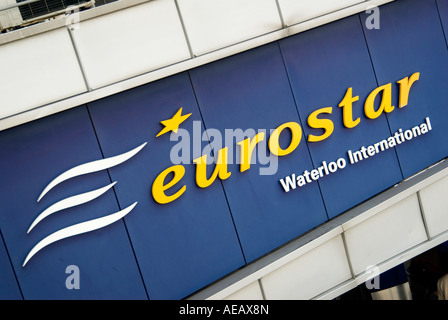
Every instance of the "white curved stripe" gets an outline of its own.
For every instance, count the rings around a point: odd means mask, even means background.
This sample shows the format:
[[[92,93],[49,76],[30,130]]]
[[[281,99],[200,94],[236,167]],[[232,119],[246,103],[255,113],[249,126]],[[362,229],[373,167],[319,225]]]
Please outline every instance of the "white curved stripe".
[[[100,196],[106,192],[116,184],[116,181],[106,186],[92,191],[69,197],[58,202],[52,205],[45,210],[37,216],[30,226],[27,232],[28,233],[42,220],[52,214],[59,211],[72,207],[83,204],[95,199]]]
[[[28,254],[23,263],[22,267],[24,267],[31,258],[38,252],[45,247],[57,241],[73,236],[88,232],[102,228],[111,224],[117,221],[127,215],[135,206],[138,203],[136,202],[124,209],[115,213],[109,215],[73,225],[60,230],[53,233],[48,236],[35,245]]]
[[[146,142],[141,145],[125,153],[115,156],[104,159],[94,161],[80,165],[68,170],[61,174],[48,184],[39,197],[37,201],[38,203],[46,193],[58,184],[68,179],[78,176],[99,171],[113,167],[122,163],[133,157],[136,154],[148,143]]]

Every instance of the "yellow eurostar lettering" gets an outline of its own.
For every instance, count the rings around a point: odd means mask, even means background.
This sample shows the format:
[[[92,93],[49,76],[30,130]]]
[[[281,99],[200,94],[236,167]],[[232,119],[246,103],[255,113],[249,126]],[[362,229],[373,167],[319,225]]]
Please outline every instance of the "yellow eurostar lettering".
[[[295,122],[288,122],[281,125],[274,130],[269,140],[269,149],[272,154],[279,156],[284,156],[290,153],[296,149],[300,142],[302,137],[302,130],[299,124]],[[285,149],[281,149],[279,142],[279,138],[280,134],[285,128],[289,128],[292,134],[292,138],[289,146]]]
[[[353,102],[355,102],[359,100],[359,96],[353,97],[352,92],[352,87],[348,88],[344,97],[342,101],[340,102],[339,107],[341,107],[343,111],[343,122],[345,127],[348,128],[353,128],[359,124],[360,120],[359,116],[356,120],[353,120]]]
[[[182,186],[181,189],[176,192],[170,196],[165,195],[165,191],[173,186],[181,180],[185,173],[185,168],[181,165],[176,165],[166,169],[157,176],[153,183],[152,190],[152,194],[155,201],[161,204],[165,204],[173,201],[180,197],[184,193],[186,189],[185,185]],[[167,175],[172,172],[175,174],[169,183],[165,184],[165,179]]]
[[[192,161],[196,164],[196,182],[199,187],[204,188],[209,187],[215,180],[217,176],[222,180],[229,178],[231,174],[227,169],[227,160],[228,148],[226,147],[219,150],[218,153],[217,163],[215,167],[214,171],[209,179],[207,179],[207,154]]]
[[[399,84],[399,108],[402,108],[408,104],[409,93],[411,88],[411,87],[415,81],[419,80],[420,74],[421,73],[417,72],[408,77],[404,78],[396,82]]]
[[[367,98],[365,102],[365,108],[364,106],[365,115],[370,119],[375,119],[379,117],[383,112],[389,113],[394,110],[394,106],[392,106],[391,91],[391,83],[387,84],[379,87],[372,91]],[[382,95],[380,107],[375,111],[374,101],[376,97],[382,90]]]
[[[277,127],[272,133],[268,142],[269,149],[272,154],[278,156],[284,156],[290,154],[299,146],[302,136],[302,127],[296,122],[287,122]],[[153,184],[152,189],[153,198],[160,204],[165,204],[173,201],[180,197],[186,190],[185,184],[176,192],[169,196],[165,194],[165,191],[172,187],[180,181],[185,173],[185,168],[181,165],[176,165],[168,168],[158,175]],[[228,170],[228,148],[226,147],[219,150],[216,165],[209,179],[207,176],[207,156],[206,154],[192,161],[196,164],[196,182],[199,187],[204,188],[209,187],[218,177],[222,180],[229,178],[231,174]],[[392,112],[395,108],[392,104],[392,83],[388,83],[373,90],[366,99],[364,105],[364,112],[366,117],[370,119],[377,119],[383,112],[388,113]],[[314,129],[322,129],[325,131],[319,136],[308,134],[308,141],[313,142],[318,142],[327,139],[334,132],[334,124],[331,119],[319,118],[318,116],[322,114],[332,114],[332,107],[326,107],[314,111],[309,115],[307,120],[308,126]],[[248,138],[237,143],[241,148],[241,157],[240,172],[250,170],[252,154],[257,144],[265,139],[265,135],[262,131],[252,138]],[[343,116],[343,123],[346,128],[355,128],[360,122],[360,118],[353,119],[353,103],[359,100],[359,96],[353,97],[353,90],[350,86],[347,91],[339,106],[342,110]],[[399,88],[399,109],[407,105],[411,88],[414,83],[419,80],[420,73],[416,72],[410,76],[397,81]],[[284,129],[289,129],[292,136],[290,143],[286,149],[282,149],[279,144],[280,135]],[[380,106],[375,110],[375,100],[380,93],[382,93]],[[165,179],[169,173],[175,173],[170,181],[165,184]]]
[[[252,139],[248,138],[240,142],[238,142],[238,144],[241,148],[240,167],[240,172],[243,172],[249,169],[251,164],[252,153],[256,145],[260,142],[264,140],[265,136],[264,132],[260,132],[254,137]]]
[[[319,119],[317,116],[322,113],[332,114],[332,107],[325,107],[327,108],[322,108],[315,111],[310,114],[307,120],[308,124],[311,128],[324,129],[324,133],[322,135],[318,136],[310,134],[308,136],[308,141],[313,142],[318,142],[326,139],[333,133],[334,129],[334,125],[332,120],[328,119]]]

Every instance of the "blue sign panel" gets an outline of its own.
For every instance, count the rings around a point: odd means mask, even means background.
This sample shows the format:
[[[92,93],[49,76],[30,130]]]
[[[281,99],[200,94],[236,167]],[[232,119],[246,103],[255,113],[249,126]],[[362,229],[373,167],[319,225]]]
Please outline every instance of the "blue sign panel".
[[[274,43],[192,70],[191,77],[206,128],[215,129],[222,133],[239,130],[248,134],[245,138],[252,138],[260,132],[265,131],[265,139],[258,146],[252,157],[253,163],[247,171],[241,172],[239,162],[235,161],[229,167],[231,175],[223,184],[246,259],[251,261],[318,225],[326,221],[327,217],[318,185],[313,183],[294,193],[286,193],[278,180],[292,173],[300,173],[312,167],[311,161],[306,142],[301,132],[297,133],[301,139],[297,148],[287,155],[267,158],[262,156],[270,152],[265,149],[272,130],[285,123],[294,122],[302,127],[297,111],[283,63],[278,44]],[[284,149],[291,143],[291,130],[285,129],[280,136],[280,144]],[[225,146],[238,152],[237,143],[243,140],[243,136],[238,139],[227,139]],[[239,160],[237,155],[233,160]]]
[[[413,137],[407,142],[399,144],[396,148],[403,174],[407,177],[442,159],[448,155],[448,129],[446,122],[448,115],[448,92],[447,88],[448,78],[448,52],[435,1],[429,0],[410,0],[394,2],[381,7],[381,20],[380,29],[367,29],[364,24],[365,33],[376,75],[379,84],[398,81],[419,71],[419,79],[412,84],[407,105],[399,109],[399,96],[395,95],[393,101],[398,110],[387,114],[390,126],[392,132],[408,130],[423,122],[429,117],[432,129],[430,133]]]
[[[53,241],[63,234],[68,235],[72,229],[65,229],[77,224],[103,217],[118,211],[117,203],[112,189],[88,203],[81,203],[77,206],[52,212],[32,227],[32,223],[45,210],[58,203],[61,209],[61,201],[110,184],[111,182],[106,171],[82,175],[60,183],[39,199],[39,196],[47,184],[63,171],[103,158],[85,106],[78,108],[4,131],[0,134],[0,146],[3,155],[0,170],[1,183],[0,188],[0,228],[24,299],[147,299],[146,294],[132,251],[123,221],[119,221],[101,229]],[[47,245],[27,259],[42,240],[47,241]],[[81,226],[78,232],[87,230]]]
[[[113,180],[119,181],[116,186],[118,200],[122,208],[138,200],[133,212],[124,218],[130,237],[148,292],[150,299],[180,299],[242,266],[244,261],[227,202],[222,186],[218,181],[206,189],[197,188],[195,181],[194,149],[199,149],[198,155],[208,142],[202,140],[203,127],[201,117],[187,73],[184,73],[89,104],[89,108],[105,157],[109,157],[142,144],[147,143],[137,156],[129,161],[127,166],[112,168],[110,173]],[[177,199],[169,203],[161,204],[156,202],[151,193],[152,185],[159,174],[173,165],[184,167],[185,173],[181,180],[165,193],[170,194],[178,192],[185,186],[185,192]],[[181,124],[177,133],[170,131],[159,135],[165,128],[161,121],[174,118],[181,107],[179,117],[189,116]],[[170,176],[165,178],[168,184]],[[194,142],[200,144],[193,147]]]
[[[400,169],[393,147],[375,156],[351,161],[348,151],[357,151],[390,136],[388,124],[384,114],[375,119],[369,119],[364,113],[364,102],[368,96],[377,86],[358,15],[347,18],[280,41],[280,45],[300,115],[302,119],[309,119],[310,115],[317,110],[324,109],[318,117],[332,122],[333,132],[324,140],[308,143],[314,167],[321,166],[323,162],[329,163],[341,158],[345,161],[346,167],[319,180],[325,203],[330,218],[335,216],[402,180]],[[319,136],[323,134],[321,127],[312,128],[306,124],[304,131],[306,136],[312,135]],[[344,120],[344,113],[351,111],[350,121]]]
[[[448,155],[447,101],[448,65],[447,39],[442,28],[448,29],[448,6],[446,1],[410,0],[396,1],[381,7],[378,25],[366,23],[370,15],[362,13],[151,83],[36,121],[0,132],[0,271],[0,299],[182,299],[386,189]]]

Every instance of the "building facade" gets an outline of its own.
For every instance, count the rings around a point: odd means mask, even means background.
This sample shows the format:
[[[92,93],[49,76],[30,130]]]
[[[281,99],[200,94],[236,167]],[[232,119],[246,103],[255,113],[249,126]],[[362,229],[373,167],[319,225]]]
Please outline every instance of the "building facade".
[[[442,249],[448,238],[447,199],[448,171],[445,159],[448,155],[448,107],[448,53],[447,48],[448,0],[349,1],[331,2],[254,0],[221,2],[172,0],[128,1],[124,0],[0,35],[1,158],[0,217],[0,298],[13,299],[334,299],[378,276],[377,292],[402,283],[394,278],[389,286],[381,275],[410,273],[409,261],[429,251]]]

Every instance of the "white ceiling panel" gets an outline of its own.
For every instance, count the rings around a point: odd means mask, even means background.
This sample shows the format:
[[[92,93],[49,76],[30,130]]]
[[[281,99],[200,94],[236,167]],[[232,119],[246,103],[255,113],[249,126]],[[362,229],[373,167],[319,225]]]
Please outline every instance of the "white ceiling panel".
[[[199,55],[231,45],[257,36],[281,29],[281,20],[275,0],[178,0],[179,7],[192,48],[195,55]]]

